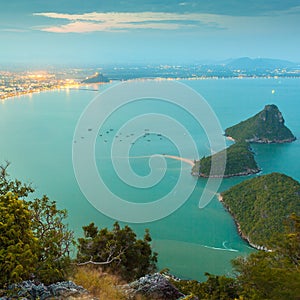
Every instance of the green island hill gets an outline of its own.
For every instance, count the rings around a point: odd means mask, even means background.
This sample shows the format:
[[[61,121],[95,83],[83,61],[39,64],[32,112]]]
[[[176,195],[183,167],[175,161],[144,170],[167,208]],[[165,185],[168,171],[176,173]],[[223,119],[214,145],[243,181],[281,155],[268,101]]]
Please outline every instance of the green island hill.
[[[236,176],[244,176],[260,172],[260,169],[255,161],[253,152],[251,150],[249,143],[243,142],[238,142],[225,149],[210,156],[201,158],[200,160],[195,162],[195,164],[192,169],[192,175],[202,177],[216,177],[214,178],[221,177],[226,178]],[[211,164],[212,158],[216,163],[216,168],[212,172],[210,175],[211,168]],[[225,156],[226,160],[225,172],[223,172],[224,168],[224,163],[223,162]]]
[[[266,105],[264,109],[256,115],[225,130],[225,136],[235,141],[235,144],[211,156],[201,158],[199,161],[196,161],[192,169],[192,175],[202,177],[222,177],[224,178],[236,176],[243,176],[253,174],[260,172],[260,168],[258,167],[249,143],[285,143],[294,141],[296,138],[288,128],[284,124],[285,122],[283,117],[277,106],[272,104],[273,105]],[[216,162],[216,166],[210,174],[212,158]],[[223,172],[224,166],[223,162],[225,154],[227,155],[226,161],[225,172]]]
[[[289,128],[285,127],[285,121],[281,113],[276,105],[272,104],[273,105],[266,105],[263,110],[247,120],[243,121],[238,124],[228,128],[225,131],[225,136],[230,137],[237,141],[245,141],[253,143],[285,143],[294,141],[296,138],[292,133]]]
[[[278,173],[269,174],[250,179],[232,187],[228,190],[220,194],[219,199],[223,204],[235,220],[239,233],[249,244],[255,248],[262,250],[272,249],[272,246],[278,233],[285,233],[285,226],[288,219],[293,213],[300,214],[300,183],[292,178],[286,175]]]

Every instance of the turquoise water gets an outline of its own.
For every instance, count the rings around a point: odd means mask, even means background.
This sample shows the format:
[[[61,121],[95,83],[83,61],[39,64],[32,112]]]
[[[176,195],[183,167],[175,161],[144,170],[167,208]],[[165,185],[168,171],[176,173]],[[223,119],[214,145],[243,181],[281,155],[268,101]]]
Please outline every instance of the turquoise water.
[[[78,186],[73,172],[72,159],[73,134],[78,120],[86,105],[98,94],[92,91],[72,90],[47,92],[8,100],[0,103],[0,161],[8,160],[12,162],[10,169],[11,175],[27,182],[32,182],[38,196],[46,194],[57,201],[59,207],[68,209],[69,215],[68,222],[79,237],[81,233],[81,227],[93,221],[100,227],[112,225],[114,221],[99,212],[85,199]],[[145,228],[150,228],[155,250],[159,253],[159,268],[167,267],[176,275],[187,278],[204,279],[204,272],[222,274],[231,272],[230,260],[235,257],[252,251],[237,234],[234,222],[215,197],[205,209],[198,209],[198,201],[207,180],[200,179],[188,201],[178,210],[166,218],[155,222],[144,224],[130,224],[141,237]],[[283,172],[300,181],[300,123],[299,119],[300,95],[300,79],[228,79],[224,80],[210,80],[182,81],[203,95],[217,115],[224,129],[260,111],[266,104],[275,103],[282,112],[288,126],[299,139],[294,143],[281,145],[253,145],[257,161],[262,169],[262,173]],[[175,107],[169,107],[154,100],[149,99],[131,107],[125,107],[108,119],[104,127],[100,129],[96,147],[96,160],[99,172],[103,174],[106,183],[121,196],[136,202],[152,201],[162,196],[168,188],[176,183],[180,166],[179,161],[167,159],[168,168],[163,182],[158,187],[141,191],[130,187],[119,181],[112,170],[109,155],[109,146],[114,134],[110,132],[106,133],[110,129],[116,130],[129,116],[150,111],[168,113],[187,126],[193,137],[201,154],[207,154],[209,150],[207,141],[203,132],[186,114]],[[142,176],[149,172],[148,158],[136,158],[157,153],[164,154],[179,155],[174,144],[170,141],[154,134],[137,140],[130,152],[130,161],[135,172]],[[224,179],[220,190],[223,190],[250,177]],[[185,163],[183,171],[190,172],[190,166]],[[190,184],[193,185],[197,179],[190,176]],[[103,90],[108,86],[101,85],[98,89]],[[129,133],[124,133],[123,141]]]

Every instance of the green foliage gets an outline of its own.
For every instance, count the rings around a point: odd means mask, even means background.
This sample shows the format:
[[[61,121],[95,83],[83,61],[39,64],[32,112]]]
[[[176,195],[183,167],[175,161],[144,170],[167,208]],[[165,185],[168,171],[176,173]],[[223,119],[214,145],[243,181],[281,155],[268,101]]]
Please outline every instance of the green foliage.
[[[275,251],[283,257],[285,258],[286,265],[289,264],[295,266],[296,268],[300,267],[300,216],[294,213],[293,212],[285,223],[285,231],[288,234],[283,234],[279,235],[274,239],[275,245]]]
[[[41,199],[37,199],[27,202],[19,197],[25,198],[34,191],[30,185],[26,185],[17,180],[11,180],[7,173],[8,163],[0,167],[0,230],[1,234],[0,241],[0,268],[1,274],[0,284],[4,285],[33,277],[46,283],[50,283],[67,278],[66,273],[70,265],[69,248],[73,241],[73,234],[63,222],[67,215],[66,211],[57,209],[55,202],[51,201],[45,196]]]
[[[241,295],[246,299],[270,299],[274,300],[289,299],[299,299],[300,291],[300,272],[299,268],[300,264],[300,217],[292,213],[289,219],[286,228],[286,234],[277,235],[273,252],[265,252],[261,251],[254,253],[247,257],[241,257],[233,261],[233,265],[238,274],[237,280],[242,289]]]
[[[63,223],[67,216],[66,210],[59,210],[56,205],[56,201],[50,201],[46,195],[41,199],[37,199],[29,202],[29,206],[32,216],[32,225],[31,227],[38,241],[38,248],[37,252],[38,256],[38,262],[36,266],[35,276],[45,284],[66,279],[66,273],[70,265],[70,258],[69,256],[70,248],[74,243],[73,236],[73,232],[69,230],[67,225]]]
[[[237,185],[222,193],[223,201],[225,205],[238,223],[243,236],[249,240],[254,244],[267,247],[273,249],[273,241],[276,237],[278,233],[283,233],[285,228],[284,223],[293,212],[300,215],[300,183],[285,175],[277,173],[273,173],[267,175],[261,176],[247,180]]]
[[[36,254],[37,244],[37,240],[34,236],[31,227],[31,215],[27,205],[25,202],[12,193],[8,193],[4,195],[0,195],[0,262],[0,286],[12,283],[29,278],[34,271],[34,267],[37,260]]]
[[[267,143],[272,142],[278,142],[282,141],[285,142],[289,141],[293,141],[295,138],[291,131],[284,125],[284,120],[281,113],[275,105],[267,105],[263,110],[254,116],[233,126],[226,129],[224,134],[233,138],[238,141],[265,142]]]
[[[171,281],[179,290],[181,292],[186,295],[194,295],[201,299],[219,300],[236,299],[238,298],[238,292],[239,290],[237,281],[235,279],[224,276],[217,276],[206,273],[207,278],[206,282],[199,282],[195,280],[191,280]]]
[[[193,172],[205,177],[210,176],[218,176],[222,175],[223,168],[223,158],[226,157],[226,165],[224,175],[226,177],[237,175],[244,175],[256,173],[260,170],[259,169],[254,158],[253,152],[252,152],[248,143],[244,142],[239,142],[232,145],[225,150],[219,152],[211,156],[203,157],[193,168]],[[210,174],[211,167],[211,163],[212,158],[215,160],[217,168]]]
[[[10,164],[7,160],[5,164],[6,165],[0,165],[0,195],[4,195],[9,192],[10,192],[21,198],[23,197],[27,197],[30,193],[34,192],[34,189],[29,185],[27,185],[16,179],[15,180],[11,180],[8,173],[7,174],[7,170]]]
[[[116,221],[111,231],[106,228],[100,230],[92,223],[89,225],[83,227],[84,233],[84,238],[78,238],[79,245],[78,248],[77,259],[79,265],[92,264],[100,266],[105,270],[110,270],[111,272],[120,276],[127,281],[133,280],[156,270],[157,254],[152,252],[150,242],[152,241],[148,230],[147,229],[143,240],[136,238],[136,235],[128,225],[123,228],[122,229]]]

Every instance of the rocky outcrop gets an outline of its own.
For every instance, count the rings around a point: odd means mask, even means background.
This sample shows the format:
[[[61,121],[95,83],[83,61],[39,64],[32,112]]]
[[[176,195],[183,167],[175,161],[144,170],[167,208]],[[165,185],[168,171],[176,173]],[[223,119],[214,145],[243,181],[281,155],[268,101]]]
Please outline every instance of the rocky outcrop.
[[[147,275],[129,284],[122,287],[129,299],[134,299],[135,296],[140,295],[148,297],[154,300],[176,300],[186,296],[177,290],[169,281],[166,277],[159,273],[154,273],[156,274]]]
[[[23,281],[22,283],[10,285],[7,290],[3,291],[1,296],[0,294],[0,299],[3,300],[15,299],[32,300],[39,299],[39,300],[62,299],[94,299],[89,294],[87,290],[80,286],[78,286],[74,283],[70,281],[60,282],[52,284],[47,286],[41,283],[37,283],[33,281]]]

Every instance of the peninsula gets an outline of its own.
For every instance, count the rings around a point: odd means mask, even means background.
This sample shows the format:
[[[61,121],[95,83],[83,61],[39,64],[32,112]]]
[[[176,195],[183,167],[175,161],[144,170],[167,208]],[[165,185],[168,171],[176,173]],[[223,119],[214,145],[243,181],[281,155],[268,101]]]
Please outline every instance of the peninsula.
[[[272,104],[273,105],[266,105],[263,110],[247,120],[243,121],[238,124],[228,128],[225,131],[225,136],[232,138],[237,141],[246,141],[252,143],[285,143],[294,141],[296,138],[292,133],[289,128],[286,128],[284,119],[281,113],[276,105]]]
[[[284,233],[287,220],[292,213],[300,214],[300,183],[292,178],[286,175],[278,173],[273,173],[250,179],[232,187],[228,190],[220,194],[219,199],[235,220],[239,233],[251,246],[263,250],[272,249],[273,241],[279,233]]]

